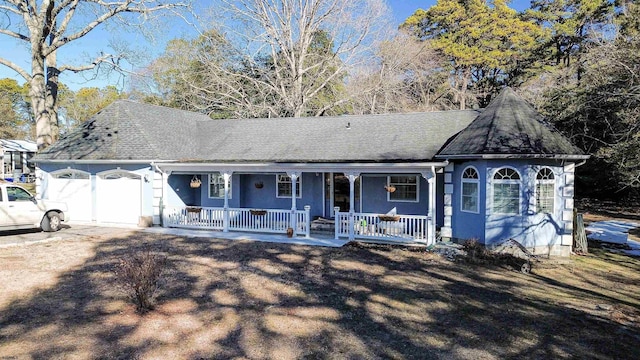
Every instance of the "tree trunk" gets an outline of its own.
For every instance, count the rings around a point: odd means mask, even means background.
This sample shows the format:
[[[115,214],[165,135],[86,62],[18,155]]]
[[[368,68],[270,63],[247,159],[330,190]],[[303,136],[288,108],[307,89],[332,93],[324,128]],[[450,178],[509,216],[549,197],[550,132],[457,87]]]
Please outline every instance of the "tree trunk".
[[[57,67],[57,57],[55,51],[46,58],[45,65],[46,63],[47,77],[45,105],[49,115],[49,127],[50,127],[52,143],[57,141],[59,133],[58,115],[57,111],[58,105],[58,85],[59,71]]]
[[[37,55],[41,53],[39,47],[41,46],[37,43],[32,45],[32,60],[32,78],[30,82],[30,88],[29,93],[35,118],[37,139],[36,140],[38,151],[42,151],[53,143],[53,139],[51,129],[51,115],[46,104],[46,85],[44,59]]]
[[[461,110],[466,110],[466,95],[469,79],[470,74],[468,70],[464,70],[461,85],[459,91],[460,95],[459,102],[460,107],[458,108]]]

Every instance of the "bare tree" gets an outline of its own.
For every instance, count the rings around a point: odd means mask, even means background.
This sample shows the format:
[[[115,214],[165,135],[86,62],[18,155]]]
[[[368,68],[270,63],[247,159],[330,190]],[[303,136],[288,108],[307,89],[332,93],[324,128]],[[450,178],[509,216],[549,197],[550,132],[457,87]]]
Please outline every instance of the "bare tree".
[[[226,84],[247,83],[258,93],[253,95],[264,98],[258,102],[261,106],[271,107],[268,115],[301,117],[307,115],[318,116],[348,101],[349,96],[344,93],[337,96],[333,93],[337,86],[343,85],[349,72],[369,60],[376,43],[391,32],[388,9],[382,0],[220,0],[222,6],[220,11],[228,16],[224,19],[223,32],[237,51],[243,67],[242,71],[232,71],[223,63],[213,64],[218,70],[209,72],[226,78]],[[246,101],[247,94],[228,88],[224,93],[237,102]]]
[[[441,110],[449,109],[454,106],[451,102],[451,89],[447,82],[447,73],[443,65],[444,59],[431,46],[429,41],[420,41],[404,33],[400,33],[392,40],[381,43],[376,53],[376,57],[369,66],[360,68],[358,72],[354,74],[348,84],[348,92],[356,95],[351,101],[352,112],[360,114]]]
[[[31,69],[24,69],[5,55],[0,57],[0,64],[10,68],[23,77],[30,87],[29,93],[35,118],[38,150],[45,149],[58,138],[58,75],[65,71],[78,72],[95,69],[102,65],[116,67],[123,54],[100,54],[86,64],[77,66],[69,64],[58,65],[57,53],[62,47],[83,37],[106,22],[114,22],[121,26],[142,26],[155,13],[160,13],[186,7],[188,4],[166,0],[13,0],[0,0],[0,34],[22,41],[29,45],[31,60]]]

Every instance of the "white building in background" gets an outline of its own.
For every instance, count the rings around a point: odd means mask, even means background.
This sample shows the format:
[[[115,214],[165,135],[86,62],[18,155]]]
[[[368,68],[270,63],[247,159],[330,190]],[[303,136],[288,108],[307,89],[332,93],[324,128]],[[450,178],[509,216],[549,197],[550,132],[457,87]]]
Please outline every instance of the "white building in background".
[[[14,140],[0,139],[0,147],[3,155],[0,158],[0,164],[2,167],[2,179],[25,182],[32,181],[35,171],[35,167],[27,162],[36,154],[37,146],[35,142],[26,140]]]

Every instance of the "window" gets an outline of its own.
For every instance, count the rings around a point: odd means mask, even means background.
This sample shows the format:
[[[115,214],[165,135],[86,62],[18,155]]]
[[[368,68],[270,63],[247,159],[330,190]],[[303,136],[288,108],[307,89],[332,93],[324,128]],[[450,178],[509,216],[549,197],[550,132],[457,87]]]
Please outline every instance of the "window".
[[[53,178],[60,179],[82,179],[86,180],[90,178],[90,177],[89,173],[84,172],[75,170],[63,170],[65,171],[56,172],[51,174]]]
[[[291,179],[288,175],[284,174],[277,174],[277,192],[276,197],[291,197],[292,193],[292,186]],[[301,176],[296,177],[296,198],[301,198]]]
[[[479,177],[478,173],[475,168],[471,167],[467,167],[464,171],[462,175],[462,181],[461,210],[464,211],[478,213],[479,211]]]
[[[493,178],[493,212],[500,214],[520,214],[520,175],[514,169],[508,168],[500,168],[495,174]]]
[[[554,209],[555,189],[555,179],[553,171],[549,168],[543,168],[536,174],[535,188],[536,212],[553,213]]]
[[[209,198],[224,198],[225,194],[224,189],[224,174],[217,172],[209,174],[209,195],[208,193]],[[228,187],[228,198],[230,199],[232,196],[232,182],[230,177]]]
[[[31,201],[32,199],[32,195],[24,189],[16,187],[7,187],[6,189],[7,191],[8,201]]]
[[[139,175],[134,173],[123,171],[116,171],[106,174],[102,175],[102,178],[106,180],[128,179],[139,179],[142,177]]]
[[[395,188],[395,190],[388,192],[388,201],[395,201],[418,202],[418,176],[387,176],[387,184],[388,188]]]

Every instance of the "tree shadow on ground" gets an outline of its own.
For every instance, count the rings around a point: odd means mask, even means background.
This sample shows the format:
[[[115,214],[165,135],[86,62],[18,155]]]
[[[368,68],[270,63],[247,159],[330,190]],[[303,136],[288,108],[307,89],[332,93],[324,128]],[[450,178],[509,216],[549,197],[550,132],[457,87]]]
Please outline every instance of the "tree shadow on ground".
[[[0,314],[0,356],[40,358],[217,358],[282,359],[307,358],[327,359],[532,358],[637,358],[635,345],[640,337],[638,324],[626,326],[608,318],[561,306],[520,290],[525,286],[544,290],[555,283],[550,279],[531,277],[504,269],[477,267],[443,261],[424,253],[389,247],[347,247],[339,249],[198,238],[186,238],[138,233],[130,237],[109,239],[97,242],[94,255],[82,264],[63,273],[55,285],[9,304]],[[167,266],[154,311],[140,316],[117,289],[112,269],[122,255],[147,246],[168,256]],[[573,296],[596,296],[588,291],[573,287]]]

